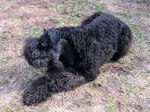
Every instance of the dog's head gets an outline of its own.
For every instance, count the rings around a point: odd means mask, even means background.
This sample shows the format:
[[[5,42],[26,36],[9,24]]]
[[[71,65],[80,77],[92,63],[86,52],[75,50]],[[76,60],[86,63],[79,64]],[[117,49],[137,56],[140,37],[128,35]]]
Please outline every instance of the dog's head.
[[[60,47],[59,42],[61,36],[59,31],[55,29],[48,29],[43,31],[45,32],[38,38],[30,38],[26,39],[24,48],[23,53],[25,58],[29,64],[36,68],[45,67],[47,67],[49,65],[50,61],[51,61],[59,57],[61,51]]]

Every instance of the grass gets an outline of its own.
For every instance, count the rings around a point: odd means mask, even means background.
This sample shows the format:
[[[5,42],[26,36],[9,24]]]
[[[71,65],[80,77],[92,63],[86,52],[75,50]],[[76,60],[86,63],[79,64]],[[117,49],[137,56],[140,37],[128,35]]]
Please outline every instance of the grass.
[[[138,3],[143,3],[149,5],[150,4],[150,0],[134,0]]]
[[[0,54],[0,65],[1,65],[7,62],[7,60],[11,58],[10,56],[1,56]]]
[[[75,26],[79,25],[81,20],[80,15],[81,17],[82,13],[85,9],[87,7],[91,8],[92,10],[96,12],[99,11],[106,11],[107,9],[105,5],[106,4],[101,4],[97,3],[93,0],[79,0],[75,1],[69,0],[70,1],[65,1],[64,4],[57,2],[55,3],[54,7],[58,12],[62,14],[62,15],[58,17],[59,16],[54,17],[58,20],[59,24],[59,26],[64,26],[68,24],[71,25],[75,25]]]
[[[0,42],[5,41],[6,41],[12,37],[13,36],[11,32],[7,31],[4,31],[0,33]]]
[[[107,9],[105,4],[100,4],[96,2],[93,0],[78,0],[74,1],[69,0],[68,2],[67,0],[64,4],[56,3],[55,7],[57,8],[55,9],[61,13],[64,13],[72,15],[79,15],[84,11],[86,7],[91,7],[93,11],[97,11],[95,12],[100,11],[106,11]]]
[[[130,12],[119,12],[118,15],[123,17],[124,19],[128,19],[128,20],[133,18],[135,16]]]
[[[48,110],[50,110],[48,106],[46,106],[42,108],[41,111],[42,112],[51,112]]]
[[[75,16],[73,16],[72,19],[72,24],[76,26],[80,24],[79,19],[79,17]]]
[[[68,16],[67,17],[65,16],[61,16],[57,17],[58,16],[55,17],[59,23],[60,26],[65,26],[63,25],[67,24]]]
[[[83,11],[85,7],[91,3],[92,3],[93,0],[78,0],[72,4],[72,8],[73,12],[79,12]]]
[[[130,24],[130,26],[136,36],[135,35],[135,39],[137,37],[141,37],[143,35],[144,31],[140,26],[134,24]]]
[[[12,109],[8,108],[7,109],[6,107],[5,112],[14,112]]]
[[[106,11],[107,9],[105,4],[94,4],[93,7],[96,12],[102,11]]]
[[[5,112],[22,112],[20,108],[16,109],[12,110],[14,109],[7,108],[6,107]],[[44,112],[44,111],[43,110],[43,112]]]
[[[93,95],[94,97],[93,92],[87,90],[86,92],[85,90],[85,96],[88,97],[93,97]]]
[[[106,112],[119,112],[118,108],[115,101],[114,100],[110,100],[110,98],[107,102]]]
[[[7,19],[0,18],[0,52],[1,50],[0,59],[0,112],[30,112],[28,111],[36,112],[60,112],[60,110],[66,112],[72,112],[76,111],[81,112],[120,112],[149,112],[150,96],[149,89],[150,91],[150,83],[149,70],[144,68],[142,64],[150,63],[149,55],[150,57],[150,48],[149,46],[150,42],[148,25],[150,25],[149,16],[150,18],[149,10],[146,5],[141,9],[137,11],[139,4],[131,4],[134,2],[130,2],[131,6],[130,6],[124,2],[119,2],[115,0],[108,1],[86,0],[65,0],[52,2],[50,1],[38,2],[34,2],[35,7],[39,8],[39,11],[45,4],[49,4],[50,8],[46,9],[45,7],[43,10],[48,13],[42,16],[41,16],[39,12],[33,12],[39,14],[38,18],[35,14],[28,15],[24,12],[23,15],[30,20],[25,21],[21,19],[21,14],[16,11],[20,9],[19,8],[25,5],[30,8],[33,3],[31,2],[20,2],[19,4],[16,2],[11,3],[4,0],[2,4],[0,1],[0,6],[4,6],[7,7],[7,10],[0,9],[1,14]],[[95,81],[76,89],[76,91],[72,91],[65,93],[61,93],[54,95],[46,101],[36,106],[27,107],[22,105],[22,99],[23,88],[26,87],[25,83],[31,79],[40,76],[45,73],[41,70],[34,69],[26,64],[21,54],[17,54],[17,49],[22,49],[20,45],[19,47],[15,47],[11,44],[21,45],[25,38],[29,36],[37,37],[42,34],[43,30],[39,23],[47,20],[43,20],[43,18],[50,18],[59,22],[53,24],[58,27],[62,26],[79,25],[82,19],[92,13],[97,11],[107,11],[112,13],[124,21],[129,25],[133,32],[134,38],[132,47],[128,55],[116,63],[109,63],[104,65],[99,76]],[[113,8],[122,9],[115,12],[108,7],[112,6]],[[10,6],[18,6],[19,9],[14,9]],[[22,33],[18,35],[18,31],[19,27]],[[148,3],[148,0],[143,0],[142,3]],[[127,6],[128,7],[133,10],[126,10]],[[17,30],[16,32],[12,32],[11,28],[13,28],[13,31]],[[8,12],[11,12],[11,16],[9,16]],[[33,23],[29,21],[32,19]],[[10,55],[15,54],[14,57]],[[10,24],[5,24],[4,22],[8,23]],[[29,28],[28,26],[33,26]],[[18,19],[11,18],[13,17]],[[51,27],[51,23],[49,26]]]
[[[29,35],[33,37],[37,37],[41,35],[42,32],[40,27],[35,27],[33,28],[32,28],[29,34]]]
[[[55,10],[62,12],[64,10],[64,6],[61,4],[56,3],[54,7],[57,9]]]

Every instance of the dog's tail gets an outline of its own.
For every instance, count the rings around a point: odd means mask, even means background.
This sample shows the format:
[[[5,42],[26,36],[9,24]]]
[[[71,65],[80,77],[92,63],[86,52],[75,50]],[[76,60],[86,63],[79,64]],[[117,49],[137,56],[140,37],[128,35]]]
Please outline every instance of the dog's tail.
[[[81,26],[84,26],[90,23],[96,18],[102,14],[102,12],[97,12],[95,13],[81,22]]]
[[[118,47],[117,51],[114,55],[111,60],[114,61],[116,61],[124,56],[128,53],[129,49],[130,48],[132,43],[133,37],[132,33],[130,29],[127,25],[124,25],[122,28],[122,30],[118,38]]]

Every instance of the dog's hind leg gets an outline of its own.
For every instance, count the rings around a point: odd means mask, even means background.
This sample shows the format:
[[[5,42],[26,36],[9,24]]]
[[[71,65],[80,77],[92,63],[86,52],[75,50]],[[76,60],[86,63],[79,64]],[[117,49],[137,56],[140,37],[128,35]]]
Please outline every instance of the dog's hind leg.
[[[116,53],[114,55],[111,60],[114,61],[116,61],[124,56],[128,53],[130,47],[131,47],[133,36],[132,38],[132,33],[130,29],[127,25],[124,25],[122,29],[121,33],[118,38],[118,49]]]

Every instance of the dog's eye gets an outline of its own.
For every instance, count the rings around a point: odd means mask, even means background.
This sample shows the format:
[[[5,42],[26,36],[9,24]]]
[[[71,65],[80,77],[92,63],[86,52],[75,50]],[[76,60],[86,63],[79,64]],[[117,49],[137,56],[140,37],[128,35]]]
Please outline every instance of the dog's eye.
[[[48,36],[47,34],[43,34],[39,39],[39,48],[44,49],[51,49],[53,47],[53,43],[52,42]]]
[[[47,50],[52,48],[54,46],[50,43],[44,42],[39,42],[38,48],[43,50],[43,49]]]

